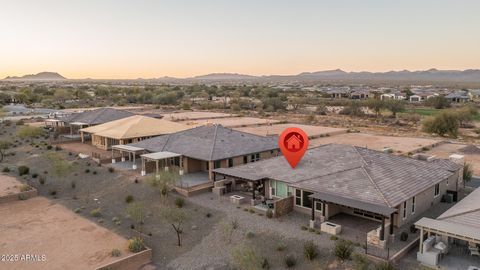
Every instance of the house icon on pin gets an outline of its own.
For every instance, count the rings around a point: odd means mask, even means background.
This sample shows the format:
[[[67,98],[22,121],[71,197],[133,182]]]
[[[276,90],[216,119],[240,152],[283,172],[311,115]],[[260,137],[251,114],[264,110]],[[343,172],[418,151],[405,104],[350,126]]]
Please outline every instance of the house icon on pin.
[[[291,135],[286,141],[286,145],[288,150],[292,151],[296,151],[300,149],[301,148],[301,144],[303,143],[299,136],[300,135]]]

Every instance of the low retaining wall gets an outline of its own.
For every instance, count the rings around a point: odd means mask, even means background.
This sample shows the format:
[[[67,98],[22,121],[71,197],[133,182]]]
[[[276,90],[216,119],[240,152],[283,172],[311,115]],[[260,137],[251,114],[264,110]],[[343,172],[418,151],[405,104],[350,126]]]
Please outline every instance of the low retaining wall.
[[[128,256],[107,264],[95,269],[96,270],[125,270],[138,269],[142,266],[147,264],[151,262],[152,252],[151,248],[138,253],[132,254]]]
[[[289,212],[293,211],[294,199],[294,197],[293,196],[289,196],[289,197],[275,201],[274,200],[275,217],[279,217],[289,213]]]
[[[33,188],[32,190],[27,191],[8,195],[0,197],[0,203],[4,203],[14,201],[20,200],[20,197],[22,197],[22,200],[28,199],[33,197],[37,196],[37,190]]]

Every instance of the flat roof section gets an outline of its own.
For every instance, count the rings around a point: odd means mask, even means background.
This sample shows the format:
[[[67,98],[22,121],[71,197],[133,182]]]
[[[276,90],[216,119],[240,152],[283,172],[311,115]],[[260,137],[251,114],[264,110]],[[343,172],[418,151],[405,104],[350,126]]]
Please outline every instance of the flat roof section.
[[[146,154],[140,156],[151,160],[159,160],[171,158],[182,156],[179,154],[171,152],[165,151],[161,151],[163,152],[158,152]]]

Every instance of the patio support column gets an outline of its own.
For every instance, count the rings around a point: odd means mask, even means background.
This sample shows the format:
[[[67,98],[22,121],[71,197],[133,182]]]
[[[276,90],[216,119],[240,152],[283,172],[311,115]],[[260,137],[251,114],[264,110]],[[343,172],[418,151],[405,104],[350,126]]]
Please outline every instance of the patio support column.
[[[124,162],[125,162],[125,158],[122,150],[120,151],[121,155],[121,161]]]
[[[424,235],[423,226],[420,230],[420,231],[419,251],[422,255],[423,253],[423,233]]]
[[[390,221],[389,232],[390,236],[393,236],[393,228],[394,224],[393,226],[394,220],[394,215],[393,212],[390,216]]]
[[[147,175],[146,174],[145,159],[142,157],[141,156],[142,166],[141,175],[143,176]]]
[[[385,228],[385,217],[382,217],[382,223],[380,233],[380,240],[382,241],[384,240]]]
[[[252,182],[252,199],[255,200],[255,190],[256,186],[255,188],[255,183]]]
[[[81,141],[83,144],[85,140],[84,139],[84,133],[82,130],[80,134],[81,140]]]
[[[112,155],[112,164],[116,163],[116,161],[114,155],[114,150],[112,147],[111,151]]]
[[[132,153],[133,157],[133,162],[132,169],[135,170],[137,169],[136,161],[135,152]]]
[[[159,161],[157,160],[155,160],[156,164],[156,177],[160,176],[159,175]]]
[[[311,228],[315,228],[315,198],[310,198],[312,206],[311,207],[311,216],[310,225],[309,223],[310,227]]]

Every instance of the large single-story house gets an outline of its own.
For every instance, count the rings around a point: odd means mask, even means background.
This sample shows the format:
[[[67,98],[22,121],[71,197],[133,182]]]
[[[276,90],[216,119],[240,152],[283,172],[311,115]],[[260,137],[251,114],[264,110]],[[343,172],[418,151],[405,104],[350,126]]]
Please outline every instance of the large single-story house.
[[[176,132],[188,129],[188,127],[182,124],[161,119],[140,115],[135,115],[98,125],[80,129],[80,134],[82,142],[84,142],[85,134],[90,134],[91,136],[92,145],[105,150],[109,150],[114,145],[122,145],[136,142],[153,137]]]
[[[261,160],[279,155],[279,148],[277,143],[278,137],[274,136],[265,137],[235,130],[218,125],[209,125],[201,126],[170,134],[156,137],[123,146],[113,146],[116,150],[140,155],[142,163],[141,175],[149,173],[158,172],[161,167],[178,166],[182,174],[203,172],[210,182],[214,180],[213,170],[217,168],[225,168],[237,166],[243,164],[257,162]]]
[[[467,92],[463,91],[459,91],[455,92],[452,92],[445,96],[445,98],[451,102],[456,103],[464,103],[469,101],[470,99],[470,97]]]
[[[79,136],[79,130],[82,128],[93,126],[121,119],[135,115],[135,114],[124,110],[120,110],[112,108],[98,108],[100,109],[89,110],[78,113],[71,114],[71,115],[59,118],[57,119],[63,122],[64,127],[69,127],[70,134]]]
[[[463,268],[459,265],[459,269],[465,269],[470,265],[480,266],[480,189],[479,187],[466,197],[435,219],[428,218],[424,217],[415,223],[416,228],[420,230],[420,235],[419,250],[417,254],[418,260],[425,264],[433,266],[442,266],[442,260],[450,260],[454,258],[455,262],[459,264],[463,261],[467,264]]]
[[[287,200],[282,205],[282,212],[287,208],[311,214],[311,226],[318,222],[322,223],[340,212],[380,222],[379,241],[384,241],[386,233],[385,227],[389,228],[388,233],[393,236],[393,228],[402,226],[442,200],[443,195],[451,193],[455,196],[459,188],[463,186],[462,175],[463,164],[461,159],[453,161],[440,159],[425,161],[354,146],[334,144],[329,144],[307,150],[303,158],[295,169],[291,168],[284,157],[278,157],[236,167],[215,169],[216,179],[229,183],[234,187],[242,187],[239,183],[246,183],[252,188],[252,203],[256,204],[255,200],[261,196],[276,201]]]

